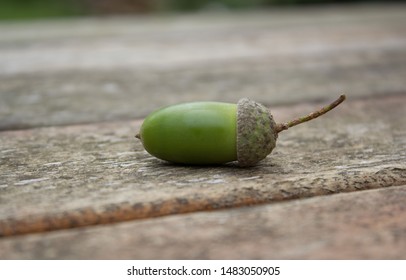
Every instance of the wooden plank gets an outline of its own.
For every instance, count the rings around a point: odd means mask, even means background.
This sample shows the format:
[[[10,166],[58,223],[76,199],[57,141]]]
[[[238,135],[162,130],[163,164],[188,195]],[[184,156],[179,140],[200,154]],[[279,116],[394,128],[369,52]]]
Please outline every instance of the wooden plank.
[[[404,259],[405,236],[406,132],[406,100],[404,78],[406,74],[406,16],[404,4],[377,6],[373,5],[221,15],[202,15],[195,17],[93,19],[0,24],[0,216],[0,258],[327,258]],[[310,111],[346,90],[350,100],[324,118],[280,134],[277,148],[266,160],[254,168],[242,169],[233,164],[203,168],[172,165],[157,160],[147,154],[133,137],[141,123],[141,117],[162,105],[199,99],[231,101],[247,96],[271,106],[274,116],[280,122]],[[184,213],[227,208],[227,210],[178,215]],[[98,124],[69,125],[90,122]],[[63,127],[34,127],[67,125]]]
[[[239,168],[232,164],[222,166],[204,167],[181,166],[164,163],[148,155],[134,136],[140,125],[140,121],[46,128],[0,132],[0,183],[0,236],[5,236],[115,222],[189,212],[233,207],[292,199],[406,184],[405,112],[406,94],[361,100],[351,99],[325,117],[280,134],[275,152],[254,168]],[[272,110],[276,120],[286,120],[312,110],[322,104],[305,103],[298,106],[276,107]]]
[[[405,92],[406,60],[406,12],[404,4],[391,5],[368,5],[318,8],[302,10],[279,10],[256,13],[202,15],[194,17],[134,18],[101,20],[92,19],[27,23],[0,23],[0,130],[78,123],[83,123],[141,118],[158,107],[174,103],[195,100],[218,100],[234,102],[243,97],[249,97],[270,105],[292,104],[302,101],[325,100],[345,91],[359,97]]]
[[[0,239],[0,259],[406,259],[406,186],[334,195],[252,207],[247,207],[218,211],[187,214],[111,225],[16,237],[12,238]]]

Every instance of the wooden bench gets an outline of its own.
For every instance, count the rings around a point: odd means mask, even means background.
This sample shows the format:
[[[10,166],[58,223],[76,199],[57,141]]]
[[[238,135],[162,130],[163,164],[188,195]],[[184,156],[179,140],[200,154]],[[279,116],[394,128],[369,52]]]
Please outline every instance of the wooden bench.
[[[30,22],[0,23],[0,192],[0,259],[335,259],[406,259],[406,233],[406,6],[402,4],[319,7],[236,13],[114,18],[92,18]],[[273,153],[254,168],[240,168],[233,164],[205,167],[171,165],[148,155],[134,137],[146,115],[161,106],[197,100],[236,102],[245,96],[269,106],[276,120],[285,121],[318,108],[344,92],[349,99],[324,117],[282,133]]]

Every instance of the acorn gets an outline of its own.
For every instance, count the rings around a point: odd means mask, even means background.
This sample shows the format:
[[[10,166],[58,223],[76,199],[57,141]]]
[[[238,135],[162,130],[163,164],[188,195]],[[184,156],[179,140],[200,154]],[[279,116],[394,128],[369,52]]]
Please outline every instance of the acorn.
[[[151,113],[144,121],[139,132],[136,137],[140,139],[147,152],[156,157],[169,162],[196,165],[209,165],[220,164],[237,161],[239,165],[245,167],[254,165],[269,155],[275,147],[277,138],[279,133],[289,128],[316,118],[333,109],[345,100],[345,95],[341,95],[338,99],[329,105],[306,116],[284,123],[276,124],[270,111],[263,105],[244,97],[236,104],[217,102],[194,102],[168,106]]]

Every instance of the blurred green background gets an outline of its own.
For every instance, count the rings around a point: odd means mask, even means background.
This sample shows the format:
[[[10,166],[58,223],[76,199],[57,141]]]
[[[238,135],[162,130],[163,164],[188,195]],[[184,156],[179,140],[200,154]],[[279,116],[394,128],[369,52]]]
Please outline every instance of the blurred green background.
[[[29,19],[57,17],[93,15],[107,15],[130,14],[160,13],[173,12],[189,12],[207,10],[225,10],[248,9],[258,9],[266,7],[275,6],[323,4],[331,4],[355,2],[391,2],[382,0],[368,1],[344,0],[339,1],[327,0],[0,0],[0,20]],[[392,2],[403,2],[401,0]]]

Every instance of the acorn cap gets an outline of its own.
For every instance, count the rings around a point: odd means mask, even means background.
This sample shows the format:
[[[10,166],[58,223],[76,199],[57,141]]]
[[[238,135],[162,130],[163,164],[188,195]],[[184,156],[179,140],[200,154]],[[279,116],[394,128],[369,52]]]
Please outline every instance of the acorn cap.
[[[254,165],[271,153],[275,146],[278,133],[276,131],[276,124],[269,110],[264,106],[247,98],[242,98],[237,105],[237,159],[240,166],[250,166]]]

